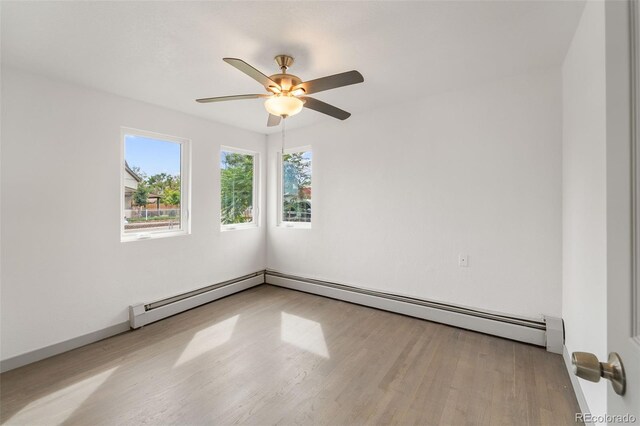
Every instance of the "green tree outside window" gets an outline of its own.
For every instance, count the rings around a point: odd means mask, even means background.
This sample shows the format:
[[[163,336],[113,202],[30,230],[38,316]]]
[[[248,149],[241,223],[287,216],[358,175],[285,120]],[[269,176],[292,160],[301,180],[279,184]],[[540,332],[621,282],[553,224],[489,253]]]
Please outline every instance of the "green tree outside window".
[[[247,223],[253,221],[254,164],[254,156],[252,155],[223,151],[221,157],[221,222],[223,225]]]

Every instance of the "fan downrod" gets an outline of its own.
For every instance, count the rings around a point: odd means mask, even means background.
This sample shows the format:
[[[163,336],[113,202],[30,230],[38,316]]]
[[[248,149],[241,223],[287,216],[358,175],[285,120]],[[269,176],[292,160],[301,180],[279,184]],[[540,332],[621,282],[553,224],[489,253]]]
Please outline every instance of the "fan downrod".
[[[294,58],[291,56],[282,54],[280,55],[275,56],[275,61],[281,70],[284,75],[288,69],[288,68],[292,66],[294,62]]]

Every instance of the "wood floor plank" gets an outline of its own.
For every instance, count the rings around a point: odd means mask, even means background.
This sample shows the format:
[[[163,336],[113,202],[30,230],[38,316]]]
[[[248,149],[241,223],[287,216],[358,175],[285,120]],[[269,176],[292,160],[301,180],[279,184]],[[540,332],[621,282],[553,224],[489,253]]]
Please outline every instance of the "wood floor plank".
[[[455,425],[572,424],[578,407],[561,357],[537,347],[309,294],[263,285],[138,329],[0,375],[0,424],[66,424],[70,425],[173,424],[306,424],[349,425],[380,424]]]

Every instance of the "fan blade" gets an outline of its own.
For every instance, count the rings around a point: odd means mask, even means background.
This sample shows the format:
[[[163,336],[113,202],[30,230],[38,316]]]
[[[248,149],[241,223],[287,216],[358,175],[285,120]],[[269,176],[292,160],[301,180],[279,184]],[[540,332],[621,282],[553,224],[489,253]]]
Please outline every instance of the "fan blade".
[[[281,118],[280,116],[269,114],[268,120],[267,122],[267,126],[270,127],[278,126],[280,124]]]
[[[259,94],[248,94],[244,95],[240,95],[228,96],[216,97],[196,99],[196,102],[203,103],[217,102],[233,100],[252,99],[263,98],[268,97],[271,95]]]
[[[328,90],[363,82],[364,80],[363,76],[357,71],[353,70],[353,71],[346,72],[325,77],[301,83],[291,89],[291,93],[300,88],[304,89],[306,95]]]
[[[246,74],[260,83],[266,88],[273,86],[281,90],[279,85],[264,74],[247,63],[239,59],[235,58],[223,58],[224,61]]]
[[[348,112],[340,109],[336,107],[311,97],[301,97],[299,98],[305,101],[304,106],[305,107],[328,115],[341,120],[345,120],[352,115]]]

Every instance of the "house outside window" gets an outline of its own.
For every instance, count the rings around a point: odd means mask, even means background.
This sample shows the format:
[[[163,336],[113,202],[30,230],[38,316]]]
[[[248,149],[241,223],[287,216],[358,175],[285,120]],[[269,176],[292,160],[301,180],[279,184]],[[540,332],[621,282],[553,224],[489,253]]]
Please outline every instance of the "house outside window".
[[[122,153],[123,157],[122,178],[121,240],[126,241],[180,235],[189,233],[188,201],[189,175],[188,171],[189,147],[189,140],[145,131],[122,128]]]
[[[287,227],[310,228],[312,219],[312,154],[311,147],[304,147],[285,151],[281,158],[280,175],[281,173],[280,186],[280,225]]]

